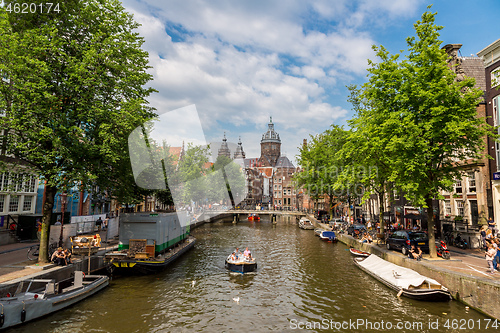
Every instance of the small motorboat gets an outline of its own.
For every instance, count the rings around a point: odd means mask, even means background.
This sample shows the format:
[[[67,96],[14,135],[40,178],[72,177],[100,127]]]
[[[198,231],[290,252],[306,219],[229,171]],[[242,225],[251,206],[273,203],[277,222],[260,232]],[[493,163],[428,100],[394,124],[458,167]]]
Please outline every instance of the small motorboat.
[[[67,307],[92,295],[109,285],[109,279],[107,276],[95,275],[85,275],[80,271],[76,271],[74,279],[64,280],[57,283],[52,279],[31,279],[23,281],[18,284],[15,292],[9,293],[4,297],[0,298],[0,329],[2,329],[13,326],[42,317]]]
[[[352,248],[349,249],[349,250],[351,254],[356,255],[354,256],[366,257],[370,256],[370,253],[362,251]]]
[[[331,242],[335,242],[339,241],[337,239],[334,231],[330,231],[325,230],[321,231],[320,236],[319,234],[320,239],[326,241]]]
[[[310,220],[306,218],[301,218],[299,221],[299,228],[306,230],[309,230],[314,229],[314,226]]]
[[[450,291],[435,280],[421,275],[417,272],[411,269],[399,266],[382,259],[375,255],[371,255],[365,258],[357,257],[353,259],[356,266],[387,286],[398,291],[398,297],[402,295],[416,300],[425,301],[448,301],[452,299]]]
[[[233,272],[244,273],[252,272],[256,270],[257,268],[257,262],[255,258],[249,257],[245,257],[241,254],[237,257],[236,258],[232,257],[232,254],[228,256],[228,257],[225,261],[225,267],[229,270]]]
[[[248,219],[250,221],[258,221],[260,220],[260,216],[257,214],[249,214]]]

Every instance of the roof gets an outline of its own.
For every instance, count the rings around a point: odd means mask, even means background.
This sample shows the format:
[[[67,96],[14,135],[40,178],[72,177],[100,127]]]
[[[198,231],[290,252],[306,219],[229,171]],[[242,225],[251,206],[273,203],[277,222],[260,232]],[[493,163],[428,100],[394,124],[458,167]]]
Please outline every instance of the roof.
[[[284,156],[280,156],[277,161],[276,166],[278,168],[295,168],[293,164],[288,158],[289,157]]]
[[[475,86],[483,91],[486,91],[486,84],[485,71],[482,58],[477,57],[461,57],[462,63],[462,68],[466,76],[476,78],[476,84]]]

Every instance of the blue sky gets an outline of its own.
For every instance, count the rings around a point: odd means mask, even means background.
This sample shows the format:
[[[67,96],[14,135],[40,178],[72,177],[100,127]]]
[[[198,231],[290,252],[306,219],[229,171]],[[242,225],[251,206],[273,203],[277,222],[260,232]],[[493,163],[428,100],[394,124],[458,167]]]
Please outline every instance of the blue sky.
[[[152,85],[160,92],[149,98],[160,114],[193,104],[196,106],[207,141],[220,141],[225,131],[229,141],[236,142],[241,137],[247,157],[260,157],[260,139],[271,115],[282,140],[282,153],[294,160],[303,139],[322,132],[332,124],[344,125],[353,115],[345,86],[351,84],[362,84],[366,79],[367,58],[375,60],[371,45],[384,45],[392,54],[406,48],[406,37],[414,35],[413,25],[432,2],[417,0],[353,0],[221,1],[189,1],[124,0],[123,4],[141,25],[138,31],[145,39],[144,47],[150,54],[151,73],[155,76]],[[432,12],[437,12],[436,23],[445,27],[441,32],[442,44],[455,43],[463,44],[461,51],[462,56],[471,56],[498,39],[500,4],[497,0],[453,1],[445,0],[433,3]],[[178,119],[179,126],[189,127],[191,119]]]

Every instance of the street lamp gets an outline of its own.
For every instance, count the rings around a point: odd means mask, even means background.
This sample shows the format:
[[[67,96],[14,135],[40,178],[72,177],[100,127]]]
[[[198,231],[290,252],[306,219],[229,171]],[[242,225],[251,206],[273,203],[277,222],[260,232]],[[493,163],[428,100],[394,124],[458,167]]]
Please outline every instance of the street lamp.
[[[61,228],[59,242],[59,247],[63,247],[63,231],[64,217],[64,213],[66,208],[67,200],[67,193],[63,193],[60,195],[61,201]]]

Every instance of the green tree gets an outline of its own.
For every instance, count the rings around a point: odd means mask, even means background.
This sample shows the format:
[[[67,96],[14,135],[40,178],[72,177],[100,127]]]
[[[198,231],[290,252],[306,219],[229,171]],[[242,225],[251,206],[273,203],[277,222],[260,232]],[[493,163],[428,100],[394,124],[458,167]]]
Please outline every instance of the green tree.
[[[5,117],[1,118],[2,128],[7,129],[10,137],[8,150],[17,158],[35,169],[46,183],[46,198],[43,210],[43,221],[40,262],[47,262],[48,227],[56,193],[65,191],[75,185],[95,188],[95,185],[104,190],[116,185],[121,173],[129,167],[127,137],[132,130],[153,116],[153,110],[147,106],[146,99],[154,90],[145,86],[152,77],[145,71],[149,68],[147,52],[141,49],[143,41],[134,30],[139,26],[117,0],[58,1],[60,12],[48,14],[26,14],[6,13],[8,4],[20,1],[5,1],[5,7],[0,10],[0,71],[5,79],[0,86],[0,108],[5,110]]]
[[[188,143],[188,147],[181,161],[180,161],[178,170],[182,189],[182,194],[178,197],[182,197],[184,203],[189,205],[192,201],[199,204],[206,197],[208,186],[207,179],[207,175],[211,170],[206,166],[209,161],[209,147],[196,146],[191,143]]]
[[[440,197],[440,190],[451,190],[455,179],[461,175],[456,162],[471,158],[481,158],[485,136],[492,133],[490,127],[477,114],[476,107],[483,92],[473,87],[476,81],[472,78],[466,78],[462,81],[457,81],[455,75],[447,65],[447,53],[440,47],[439,32],[443,27],[434,24],[436,14],[426,11],[415,25],[416,37],[407,38],[408,54],[404,60],[398,62],[399,55],[391,55],[382,47],[376,48],[380,63],[372,63],[369,70],[370,81],[364,88],[370,107],[378,111],[378,117],[385,120],[379,123],[375,122],[381,128],[372,136],[372,140],[379,140],[383,145],[391,170],[388,180],[394,183],[414,205],[427,207],[429,244],[435,244],[435,228],[432,200]],[[430,245],[431,258],[436,256],[436,248]]]

